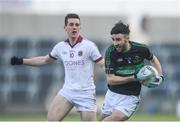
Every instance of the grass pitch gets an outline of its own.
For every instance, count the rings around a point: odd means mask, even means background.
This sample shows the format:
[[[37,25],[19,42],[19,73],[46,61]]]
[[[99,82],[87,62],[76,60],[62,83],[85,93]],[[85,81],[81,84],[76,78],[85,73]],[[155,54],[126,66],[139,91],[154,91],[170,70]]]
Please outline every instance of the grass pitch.
[[[174,121],[178,121],[180,122],[180,117],[175,116],[177,115],[169,114],[159,114],[161,113],[157,114],[151,115],[139,113],[136,114],[129,119],[129,121],[154,121],[152,122],[157,121],[163,121],[161,122],[167,121],[171,122]],[[46,121],[46,115],[0,115],[0,121],[33,121],[33,122],[37,121],[41,121],[42,122]],[[80,121],[80,117],[77,115],[76,115],[71,114],[67,116],[64,120],[65,121]],[[97,116],[97,120],[99,117],[100,116]]]

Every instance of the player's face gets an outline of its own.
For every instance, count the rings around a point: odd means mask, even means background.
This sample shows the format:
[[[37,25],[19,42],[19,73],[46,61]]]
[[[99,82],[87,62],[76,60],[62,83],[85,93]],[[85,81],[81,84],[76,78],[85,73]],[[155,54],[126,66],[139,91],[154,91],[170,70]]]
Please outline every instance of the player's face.
[[[66,33],[67,31],[67,33],[69,37],[70,38],[74,39],[78,37],[79,36],[80,28],[80,20],[75,18],[69,18],[68,21],[67,25],[65,25],[65,28],[64,26]]]
[[[126,50],[128,41],[129,41],[129,36],[122,34],[112,34],[111,36],[113,43],[115,47],[118,52],[124,52]]]

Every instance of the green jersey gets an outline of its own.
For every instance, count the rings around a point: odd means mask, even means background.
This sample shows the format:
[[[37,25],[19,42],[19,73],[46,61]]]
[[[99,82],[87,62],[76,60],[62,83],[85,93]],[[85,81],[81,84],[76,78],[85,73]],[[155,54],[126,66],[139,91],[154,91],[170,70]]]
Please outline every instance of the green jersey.
[[[146,45],[135,42],[130,41],[131,48],[127,51],[122,53],[123,52],[117,52],[114,46],[112,45],[106,50],[105,59],[105,68],[106,74],[113,74],[117,76],[121,76],[123,77],[135,75],[140,69],[140,68],[144,66],[145,60],[145,59],[150,60],[152,60],[153,56],[153,55],[149,49]],[[108,83],[108,88],[112,91],[116,93],[118,93],[128,95],[139,95],[141,90],[141,84],[138,82],[137,82],[133,81],[135,82],[124,83],[126,84],[114,85],[109,85]]]

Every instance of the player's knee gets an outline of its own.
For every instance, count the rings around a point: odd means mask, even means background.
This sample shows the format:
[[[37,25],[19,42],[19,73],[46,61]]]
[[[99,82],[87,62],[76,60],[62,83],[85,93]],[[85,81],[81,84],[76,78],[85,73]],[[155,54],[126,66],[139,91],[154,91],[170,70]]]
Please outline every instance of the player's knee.
[[[129,119],[130,118],[125,115],[124,115],[120,114],[122,115],[117,114],[112,116],[111,116],[113,121],[124,121]]]
[[[105,119],[107,117],[111,115],[101,114],[100,119],[99,117],[99,121],[101,121]]]

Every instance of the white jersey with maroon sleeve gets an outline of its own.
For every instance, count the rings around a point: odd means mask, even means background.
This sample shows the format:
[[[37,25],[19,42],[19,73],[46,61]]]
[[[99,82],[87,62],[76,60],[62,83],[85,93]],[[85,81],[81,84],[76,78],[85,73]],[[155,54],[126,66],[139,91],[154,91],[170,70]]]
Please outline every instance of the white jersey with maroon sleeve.
[[[76,90],[84,90],[95,89],[95,87],[93,77],[94,63],[99,61],[103,58],[102,57],[98,49],[94,43],[86,39],[79,36],[77,43],[75,45],[71,46],[68,40],[61,42],[60,42],[56,45],[55,46],[49,55],[53,58],[56,59],[61,59],[63,62],[65,70],[65,82],[63,88],[71,89]]]

